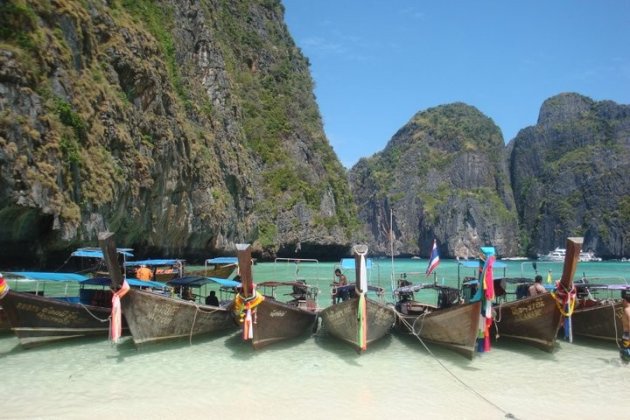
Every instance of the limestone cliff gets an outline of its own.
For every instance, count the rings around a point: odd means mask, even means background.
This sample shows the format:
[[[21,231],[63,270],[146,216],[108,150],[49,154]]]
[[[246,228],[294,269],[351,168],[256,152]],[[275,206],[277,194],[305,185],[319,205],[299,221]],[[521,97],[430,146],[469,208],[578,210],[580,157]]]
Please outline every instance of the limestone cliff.
[[[510,170],[515,200],[522,226],[524,242],[530,256],[540,253],[545,253],[557,246],[563,246],[567,236],[585,236],[584,249],[595,251],[597,255],[606,258],[626,256],[630,255],[630,122],[630,106],[617,104],[611,101],[598,102],[579,94],[568,93],[555,96],[545,101],[541,107],[537,124],[521,130],[511,145]]]
[[[314,247],[335,252],[349,243],[357,222],[344,170],[325,138],[306,59],[292,40],[283,21],[283,8],[278,0],[78,0],[72,1],[0,0],[0,258],[4,264],[24,255],[41,257],[64,255],[75,245],[95,244],[97,231],[107,228],[118,233],[117,244],[136,248],[138,255],[206,256],[233,251],[234,242],[248,241],[266,255]]]
[[[500,255],[516,255],[518,251],[518,229],[516,213],[504,157],[504,142],[498,127],[475,108],[460,103],[432,108],[417,114],[394,135],[383,151],[369,158],[360,160],[350,171],[350,182],[359,211],[359,217],[368,227],[373,249],[389,254],[390,211],[393,211],[394,255],[429,255],[433,239],[437,239],[441,255],[445,257],[475,257],[482,245],[494,245]]]

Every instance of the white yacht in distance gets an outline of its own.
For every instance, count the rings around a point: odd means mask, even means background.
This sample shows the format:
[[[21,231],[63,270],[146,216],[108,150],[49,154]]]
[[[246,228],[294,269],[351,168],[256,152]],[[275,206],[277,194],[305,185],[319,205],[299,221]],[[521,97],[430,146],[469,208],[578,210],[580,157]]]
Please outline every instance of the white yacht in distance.
[[[563,262],[565,258],[566,253],[566,249],[557,247],[557,248],[545,255],[538,254],[538,260],[540,261]],[[581,251],[579,257],[579,262],[591,262],[602,261],[601,257],[596,257],[592,251]]]

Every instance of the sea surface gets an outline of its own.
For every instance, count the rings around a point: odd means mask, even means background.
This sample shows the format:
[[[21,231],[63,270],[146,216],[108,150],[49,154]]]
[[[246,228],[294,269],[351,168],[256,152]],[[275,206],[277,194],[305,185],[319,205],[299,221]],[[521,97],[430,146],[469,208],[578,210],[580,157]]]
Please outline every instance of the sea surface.
[[[550,354],[531,347],[499,338],[488,353],[479,354],[471,361],[437,346],[426,347],[414,336],[389,335],[360,354],[320,330],[317,334],[255,351],[234,332],[136,348],[128,336],[116,346],[106,339],[83,339],[23,350],[13,335],[0,335],[0,418],[89,419],[202,418],[233,419],[344,419],[427,418],[492,419],[511,417],[521,419],[627,419],[629,410],[630,366],[620,362],[616,344],[576,338],[572,344],[559,340],[556,351]],[[290,262],[258,263],[253,268],[254,281],[305,279],[321,288],[319,306],[330,305],[330,285],[336,263]],[[630,263],[612,262],[579,263],[576,277],[604,277],[622,282],[630,278]],[[459,269],[460,279],[475,272],[447,259],[428,280],[456,286]],[[395,279],[405,272],[412,281],[428,281],[424,274],[428,260],[395,260]],[[386,299],[391,300],[391,260],[374,260],[370,281],[387,289]],[[509,261],[506,270],[507,277],[533,277],[535,272],[531,261]],[[556,280],[562,271],[562,263],[538,263],[537,268],[544,276],[550,268]],[[496,269],[495,277],[503,276],[503,269]],[[352,270],[346,270],[350,281],[354,278]]]

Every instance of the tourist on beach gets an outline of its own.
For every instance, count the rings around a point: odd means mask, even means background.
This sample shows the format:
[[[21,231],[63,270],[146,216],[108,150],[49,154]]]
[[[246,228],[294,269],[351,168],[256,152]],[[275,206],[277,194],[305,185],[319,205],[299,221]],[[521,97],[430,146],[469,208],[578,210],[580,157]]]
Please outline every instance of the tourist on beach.
[[[535,280],[534,284],[530,286],[528,290],[529,296],[535,296],[543,294],[547,292],[543,285],[542,284],[542,276],[538,274],[535,278]]]
[[[333,304],[339,303],[337,302],[347,300],[348,296],[348,291],[342,290],[344,291],[339,291],[338,288],[347,285],[347,279],[345,275],[341,271],[338,267],[334,273],[337,279],[337,280],[333,282],[333,286],[335,286],[333,297]]]
[[[219,301],[216,295],[216,293],[215,291],[211,291],[209,295],[207,296],[205,301],[206,305],[217,306],[219,306]]]
[[[622,360],[626,362],[630,362],[630,290],[623,290],[622,293],[623,304],[622,313],[622,323],[623,327],[622,344],[620,350],[620,355]]]
[[[143,281],[148,281],[152,280],[153,276],[153,274],[151,270],[145,265],[141,265],[140,268],[137,269],[136,274],[136,278]]]

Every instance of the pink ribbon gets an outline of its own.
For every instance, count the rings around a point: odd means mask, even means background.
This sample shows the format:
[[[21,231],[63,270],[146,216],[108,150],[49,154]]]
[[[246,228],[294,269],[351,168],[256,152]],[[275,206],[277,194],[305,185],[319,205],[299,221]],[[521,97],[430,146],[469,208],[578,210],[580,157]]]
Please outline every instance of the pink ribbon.
[[[110,330],[111,339],[114,343],[118,343],[119,339],[122,334],[122,313],[120,299],[129,291],[129,287],[128,283],[124,280],[121,288],[113,294],[112,301],[111,326],[111,332]]]

